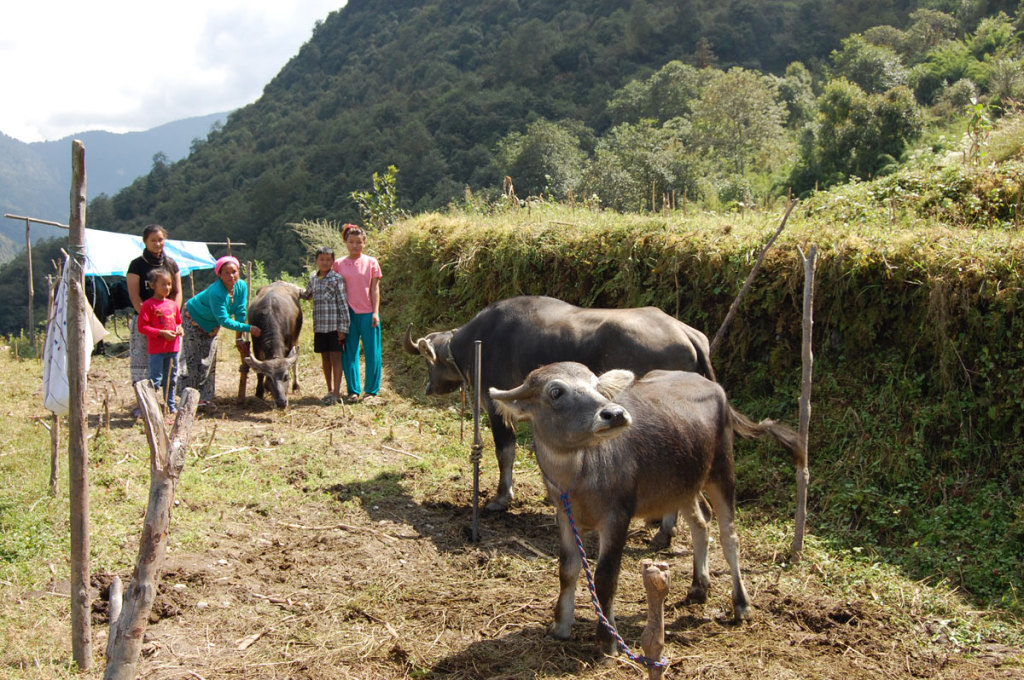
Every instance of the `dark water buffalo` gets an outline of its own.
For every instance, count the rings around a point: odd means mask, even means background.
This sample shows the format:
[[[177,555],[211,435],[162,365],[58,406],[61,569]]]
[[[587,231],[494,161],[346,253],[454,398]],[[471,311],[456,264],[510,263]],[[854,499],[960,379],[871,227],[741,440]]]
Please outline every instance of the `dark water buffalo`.
[[[105,325],[108,318],[121,309],[131,309],[132,305],[125,279],[121,277],[113,278],[105,278],[91,275],[85,277],[84,289],[86,297],[92,307],[94,313],[101,323]]]
[[[108,319],[121,309],[132,309],[132,305],[125,279],[121,277],[103,277],[92,275],[84,276],[84,289],[85,295],[90,304],[97,319],[105,326]],[[105,350],[105,342],[101,339],[93,349],[93,354],[102,354]]]
[[[245,357],[245,363],[257,372],[257,382],[256,397],[263,399],[265,381],[278,408],[285,408],[287,404],[288,370],[292,369],[292,390],[298,390],[296,365],[298,354],[297,346],[302,325],[302,313],[299,301],[300,288],[288,282],[278,281],[262,287],[255,293],[249,308],[248,322],[260,328],[263,333],[257,338],[252,338],[252,356]]]
[[[722,547],[732,575],[734,617],[739,620],[746,616],[749,603],[739,568],[738,541],[734,525],[735,487],[732,438],[770,436],[790,451],[798,467],[806,457],[793,430],[769,420],[755,424],[730,406],[722,387],[694,373],[655,370],[636,381],[630,371],[612,370],[598,377],[581,363],[565,362],[542,367],[530,373],[522,384],[509,391],[490,389],[490,395],[504,419],[532,422],[537,459],[546,479],[550,497],[556,505],[561,546],[559,560],[560,591],[551,632],[556,638],[568,638],[574,618],[575,589],[582,561],[562,499],[566,493],[578,532],[598,531],[599,553],[595,575],[596,594],[606,616],[614,626],[613,601],[630,521],[632,517],[657,518],[681,508],[693,536],[693,578],[687,599],[704,603],[710,584],[708,569],[708,525],[698,499],[702,490],[707,491],[718,519]],[[599,622],[598,639],[604,653],[616,653],[614,638]]]
[[[581,308],[550,297],[520,296],[493,303],[460,328],[432,333],[413,342],[410,328],[407,332],[405,347],[408,352],[421,355],[428,361],[429,375],[427,394],[441,395],[452,392],[470,378],[475,340],[482,340],[481,390],[490,420],[500,474],[497,496],[486,505],[489,510],[504,510],[511,500],[515,441],[514,430],[496,417],[493,405],[487,396],[489,388],[507,389],[521,383],[530,371],[542,365],[562,361],[578,361],[598,373],[615,368],[628,369],[640,375],[654,369],[694,371],[714,380],[714,375],[709,356],[709,342],[704,334],[654,307],[623,309],[593,309]],[[665,545],[670,539],[671,533],[656,538],[658,544]]]

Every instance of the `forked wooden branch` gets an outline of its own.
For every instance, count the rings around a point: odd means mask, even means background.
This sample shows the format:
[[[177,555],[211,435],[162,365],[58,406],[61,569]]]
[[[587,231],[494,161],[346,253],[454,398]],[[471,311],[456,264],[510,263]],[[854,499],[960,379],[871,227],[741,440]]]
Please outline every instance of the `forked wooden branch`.
[[[123,586],[119,576],[115,575],[110,584],[108,600],[109,602],[108,614],[109,622],[109,632],[107,645],[105,654],[107,659],[111,659],[113,646],[116,639],[115,631],[120,618],[123,601]]]
[[[740,303],[747,293],[765,258],[767,252],[781,233],[785,226],[789,216],[796,205],[797,201],[790,202],[778,228],[765,246],[737,296],[734,300],[727,314],[710,345],[709,353],[712,357],[721,343],[727,330],[735,316]]]
[[[641,565],[648,606],[648,617],[647,624],[641,635],[641,646],[646,657],[651,660],[661,660],[664,647],[664,603],[667,597],[670,585],[671,575],[667,563],[644,560]],[[649,680],[660,680],[664,674],[664,667],[649,667],[648,674]]]
[[[168,531],[176,484],[184,465],[184,459],[199,399],[199,392],[191,387],[186,389],[175,421],[170,433],[166,432],[157,393],[151,381],[146,380],[134,384],[151,452],[151,482],[149,498],[136,566],[122,603],[115,604],[113,587],[111,591],[111,627],[107,650],[107,663],[104,676],[105,680],[134,680],[148,618],[156,596],[160,570],[166,554]]]
[[[803,311],[802,364],[802,379],[799,416],[798,443],[804,454],[804,465],[796,470],[797,484],[797,498],[794,536],[791,552],[791,558],[794,563],[801,559],[806,520],[806,512],[809,477],[809,465],[808,442],[811,407],[810,401],[812,384],[813,354],[812,346],[813,332],[813,301],[816,246],[812,244],[806,256],[800,251],[805,273]]]

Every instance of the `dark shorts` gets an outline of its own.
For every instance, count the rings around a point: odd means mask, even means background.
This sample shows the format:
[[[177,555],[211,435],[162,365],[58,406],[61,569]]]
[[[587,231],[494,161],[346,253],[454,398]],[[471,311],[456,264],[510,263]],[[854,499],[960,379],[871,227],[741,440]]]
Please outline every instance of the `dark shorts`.
[[[323,333],[314,333],[314,352],[318,353],[335,352],[339,352],[343,349],[342,344],[338,342],[338,332],[325,332]]]

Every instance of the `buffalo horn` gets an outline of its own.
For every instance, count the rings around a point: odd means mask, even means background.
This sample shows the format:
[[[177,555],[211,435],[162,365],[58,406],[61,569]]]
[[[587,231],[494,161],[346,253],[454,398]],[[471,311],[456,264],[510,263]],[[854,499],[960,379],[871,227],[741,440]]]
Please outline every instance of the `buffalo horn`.
[[[524,384],[510,390],[501,390],[492,387],[489,391],[490,396],[492,400],[503,401],[514,401],[532,395],[534,391],[533,388],[524,383]]]
[[[411,330],[413,325],[414,324],[410,323],[407,328],[404,345],[404,349],[411,354],[420,354],[419,350],[415,344],[412,339]]]

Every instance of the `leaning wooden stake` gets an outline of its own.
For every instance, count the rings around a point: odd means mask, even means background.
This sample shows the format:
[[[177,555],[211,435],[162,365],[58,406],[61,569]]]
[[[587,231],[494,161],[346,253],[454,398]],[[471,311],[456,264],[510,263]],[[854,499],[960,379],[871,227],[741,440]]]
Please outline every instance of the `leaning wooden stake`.
[[[54,412],[51,425],[49,429],[51,440],[51,466],[49,483],[50,495],[56,497],[58,489],[59,465],[60,435],[60,417]],[[56,278],[51,275],[47,275],[48,293],[47,322],[52,316],[55,297],[55,284]]]
[[[251,345],[249,341],[244,340],[241,342],[236,342],[236,348],[239,353],[241,361],[239,369],[239,383],[236,404],[241,405],[245,403],[247,388],[247,381],[250,368],[245,361],[246,358],[251,356]]]
[[[765,258],[767,252],[781,233],[785,226],[789,216],[796,205],[797,201],[791,201],[788,206],[779,226],[774,234],[765,246],[737,296],[730,307],[724,320],[710,344],[709,355],[714,355],[735,315],[740,303],[745,296],[759,270]]]
[[[792,562],[798,562],[801,558],[805,528],[807,498],[809,479],[808,456],[807,450],[811,409],[810,401],[812,384],[813,354],[812,348],[813,330],[813,297],[816,245],[812,244],[806,256],[800,249],[805,274],[803,307],[802,370],[802,379],[799,416],[798,441],[804,452],[804,465],[797,469],[797,500],[794,537],[791,552]]]
[[[112,620],[104,680],[134,680],[148,618],[157,593],[159,574],[165,556],[170,518],[176,484],[184,465],[184,460],[200,394],[193,388],[186,388],[175,422],[169,434],[165,431],[159,397],[151,381],[145,380],[134,384],[151,451],[151,482],[149,498],[139,550],[139,557],[116,622]],[[111,612],[116,611],[111,591]]]
[[[663,562],[656,563],[649,560],[643,560],[642,565],[643,580],[647,595],[648,609],[648,617],[647,624],[641,635],[641,646],[646,657],[651,660],[661,660],[664,647],[664,603],[667,597],[671,579],[671,574],[667,564]],[[664,674],[665,666],[649,667],[648,672],[649,680],[660,680]]]
[[[54,412],[50,429],[51,445],[51,466],[49,483],[50,495],[56,497],[58,489],[59,465],[60,435],[60,427],[61,417]]]

